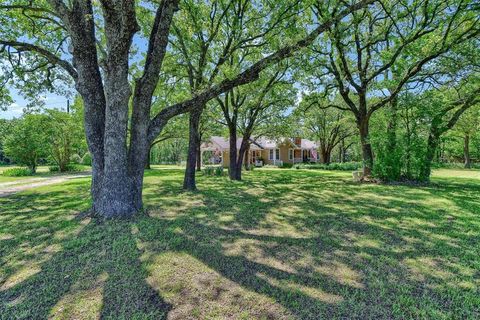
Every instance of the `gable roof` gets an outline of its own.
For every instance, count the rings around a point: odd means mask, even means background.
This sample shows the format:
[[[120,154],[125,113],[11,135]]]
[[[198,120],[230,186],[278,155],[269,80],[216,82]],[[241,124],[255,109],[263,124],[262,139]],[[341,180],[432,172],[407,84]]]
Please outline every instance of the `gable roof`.
[[[229,140],[223,137],[217,136],[212,136],[209,142],[203,143],[201,145],[201,149],[206,150],[212,151],[217,150],[229,150],[230,146]],[[250,150],[261,150],[262,148],[254,141],[253,140],[250,146]],[[239,149],[241,145],[243,139],[242,138],[238,138],[236,144],[237,148]]]

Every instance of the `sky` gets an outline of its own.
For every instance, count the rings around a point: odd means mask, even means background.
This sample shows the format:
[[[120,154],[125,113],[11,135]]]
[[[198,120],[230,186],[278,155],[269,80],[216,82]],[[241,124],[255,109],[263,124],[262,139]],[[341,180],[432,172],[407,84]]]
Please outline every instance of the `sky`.
[[[25,107],[29,103],[12,88],[11,92],[14,103],[9,106],[6,111],[0,110],[0,119],[8,119],[17,118],[21,116]],[[45,107],[52,109],[66,109],[67,101],[67,97],[60,96],[53,94],[47,94],[42,97],[45,102]]]

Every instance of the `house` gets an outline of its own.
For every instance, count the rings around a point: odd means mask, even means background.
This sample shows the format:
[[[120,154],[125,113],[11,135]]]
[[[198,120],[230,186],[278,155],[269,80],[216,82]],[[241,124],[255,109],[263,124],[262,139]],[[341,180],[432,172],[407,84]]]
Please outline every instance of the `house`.
[[[276,165],[281,165],[284,163],[288,163],[292,164],[306,162],[317,162],[319,158],[318,148],[318,144],[307,139],[297,138],[283,138],[275,140],[269,139],[262,137],[251,139],[250,148],[245,160],[256,166],[267,164]],[[228,138],[216,136],[212,136],[209,140],[201,145],[201,150],[202,158],[207,162],[213,164],[221,164],[225,167],[229,166],[230,154],[229,156],[230,144]],[[238,138],[236,143],[238,151],[242,142],[242,138]]]

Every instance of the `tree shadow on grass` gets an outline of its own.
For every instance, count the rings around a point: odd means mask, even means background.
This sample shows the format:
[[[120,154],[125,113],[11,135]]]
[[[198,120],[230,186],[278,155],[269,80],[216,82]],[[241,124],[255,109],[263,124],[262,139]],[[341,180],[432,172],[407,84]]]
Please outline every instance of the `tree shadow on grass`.
[[[141,318],[146,319],[164,319],[171,308],[146,281],[147,273],[139,259],[141,253],[137,248],[135,237],[132,233],[132,221],[121,221],[100,223],[86,218],[79,220],[67,214],[68,210],[87,206],[79,198],[89,189],[84,183],[77,186],[83,190],[76,190],[73,183],[67,185],[68,192],[58,191],[24,195],[20,194],[3,200],[1,217],[4,228],[13,238],[0,241],[2,246],[0,294],[0,319],[13,319],[82,318],[123,319]],[[71,194],[72,189],[80,193]]]
[[[85,317],[87,313],[103,318],[135,318],[164,319],[173,307],[178,308],[188,298],[196,308],[205,309],[225,296],[236,309],[222,310],[221,316],[239,316],[243,310],[251,311],[250,318],[295,318],[304,319],[331,318],[471,318],[478,314],[476,290],[463,286],[474,285],[479,276],[469,266],[478,262],[471,245],[479,242],[470,238],[480,230],[472,225],[476,203],[471,194],[479,188],[466,185],[464,192],[444,184],[436,188],[381,187],[349,184],[336,174],[272,172],[255,172],[240,183],[232,183],[222,178],[199,178],[200,193],[179,193],[182,173],[178,171],[158,173],[159,183],[153,170],[147,178],[145,200],[151,214],[128,221],[109,222],[101,224],[71,219],[69,214],[87,206],[81,199],[88,196],[88,185],[66,184],[67,193],[55,191],[32,195],[18,195],[0,202],[2,206],[0,231],[13,237],[2,239],[1,267],[5,270],[0,285],[0,318],[12,318]],[[189,268],[196,276],[206,272],[202,266],[229,282],[226,287],[211,281],[214,295],[208,296],[203,292],[176,288],[178,280],[189,280],[185,264],[195,263],[184,256],[199,262]],[[444,217],[445,212],[432,208],[426,201],[432,196],[446,200],[451,192],[458,192],[452,200],[459,208],[458,218],[452,222]],[[166,301],[154,281],[162,278],[179,298]],[[21,274],[30,261],[38,263],[32,274]],[[254,300],[245,301],[237,297],[238,292],[255,294]],[[260,298],[270,301],[271,311],[262,309]],[[184,316],[203,315],[201,311],[191,309]],[[231,293],[233,286],[246,290]],[[154,259],[167,254],[160,264]],[[162,274],[169,267],[173,276]],[[466,208],[471,216],[461,213]]]
[[[173,181],[146,187],[154,189],[147,198],[148,202],[162,204],[152,208],[152,218],[142,222],[139,235],[146,244],[147,251],[154,254],[157,248],[166,248],[192,256],[231,281],[251,291],[271,298],[295,317],[305,319],[318,317],[353,318],[456,317],[471,317],[479,312],[475,307],[475,285],[480,278],[470,266],[476,259],[471,253],[472,236],[467,234],[473,218],[461,212],[473,204],[462,199],[470,193],[479,187],[465,185],[459,199],[447,199],[451,187],[419,188],[404,186],[387,186],[352,184],[335,174],[307,174],[300,172],[299,177],[283,172],[260,172],[259,177],[239,183],[231,183],[224,179],[201,179],[199,185],[201,191],[195,194],[185,193],[180,201]],[[458,220],[452,222],[442,208],[442,204],[429,203],[430,199],[443,200],[451,200],[457,207]],[[285,226],[293,227],[294,233],[280,232],[278,220]],[[256,196],[256,189],[264,189]],[[289,207],[295,208],[294,212],[288,211]],[[272,215],[278,221],[272,222]]]

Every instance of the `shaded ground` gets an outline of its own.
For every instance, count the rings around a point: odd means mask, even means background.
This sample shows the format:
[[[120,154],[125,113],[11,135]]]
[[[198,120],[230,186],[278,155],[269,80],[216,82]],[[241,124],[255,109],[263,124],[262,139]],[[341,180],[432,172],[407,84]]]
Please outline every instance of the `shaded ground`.
[[[182,170],[149,170],[146,179],[145,200],[148,212],[130,221],[100,223],[77,215],[89,206],[89,179],[84,178],[17,194],[0,200],[0,319],[96,319],[333,319],[337,318],[378,319],[474,319],[480,317],[480,179],[452,178],[445,172],[428,187],[364,185],[352,183],[348,173],[289,170],[258,170],[245,175],[245,181],[233,183],[226,178],[200,177],[198,193],[179,193],[182,182]]]

